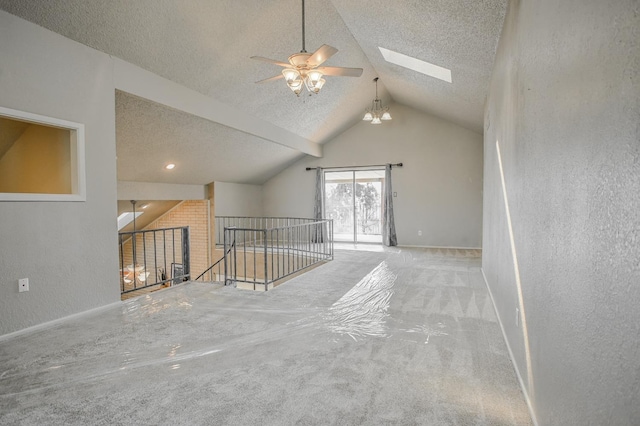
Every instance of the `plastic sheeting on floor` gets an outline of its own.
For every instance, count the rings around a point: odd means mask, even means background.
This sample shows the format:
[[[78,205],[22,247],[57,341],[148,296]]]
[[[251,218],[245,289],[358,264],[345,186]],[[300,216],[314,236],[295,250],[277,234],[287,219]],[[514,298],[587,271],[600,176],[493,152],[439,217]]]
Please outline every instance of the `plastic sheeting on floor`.
[[[527,425],[531,422],[479,269],[479,251],[469,250],[396,250],[384,252],[337,251],[335,260],[266,292],[255,292],[194,282],[124,302],[121,307],[64,321],[52,327],[0,341],[0,424],[323,424],[428,424]]]

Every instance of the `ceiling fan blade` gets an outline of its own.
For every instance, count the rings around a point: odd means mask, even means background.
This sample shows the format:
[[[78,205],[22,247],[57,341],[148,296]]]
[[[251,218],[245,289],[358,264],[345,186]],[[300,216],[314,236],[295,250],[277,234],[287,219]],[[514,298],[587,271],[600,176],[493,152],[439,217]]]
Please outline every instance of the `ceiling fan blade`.
[[[339,51],[335,48],[328,45],[323,45],[315,51],[307,60],[307,64],[311,67],[316,67],[320,65],[336,53]]]
[[[256,84],[260,84],[269,82],[284,78],[282,74],[281,74],[265,79],[261,80],[256,82]]]
[[[267,58],[259,56],[253,56],[249,58],[262,61],[270,63],[284,67],[290,67],[292,66],[288,63]]]
[[[360,68],[333,67],[318,67],[317,70],[323,73],[323,75],[332,76],[358,77],[362,75],[364,69]]]

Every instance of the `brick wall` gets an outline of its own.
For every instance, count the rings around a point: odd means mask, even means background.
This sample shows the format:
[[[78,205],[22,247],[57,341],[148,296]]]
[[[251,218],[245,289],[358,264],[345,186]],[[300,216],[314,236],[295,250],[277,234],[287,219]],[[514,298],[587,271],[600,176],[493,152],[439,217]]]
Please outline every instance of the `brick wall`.
[[[191,278],[195,278],[210,266],[209,259],[209,225],[208,221],[209,213],[209,200],[189,200],[179,204],[169,212],[147,226],[144,230],[189,226],[191,264]],[[155,258],[160,259],[164,256],[160,252],[156,257],[152,250],[153,242],[149,237],[145,243],[147,267],[152,273]],[[156,241],[159,247],[167,250],[168,262],[172,261],[174,249],[172,237],[167,236],[167,240],[162,242]],[[132,263],[131,245],[129,241],[123,245],[123,264],[128,265]],[[142,263],[142,239],[139,235],[136,245],[138,263]],[[180,243],[179,234],[176,234],[176,262],[181,263]],[[170,278],[170,264],[166,268],[166,272]]]
[[[209,258],[208,217],[209,213],[208,206],[208,200],[189,200],[183,202],[166,214],[150,224],[144,229],[151,229],[168,228],[182,226],[189,226],[190,249],[191,259],[191,274],[192,278],[196,277],[209,267]]]

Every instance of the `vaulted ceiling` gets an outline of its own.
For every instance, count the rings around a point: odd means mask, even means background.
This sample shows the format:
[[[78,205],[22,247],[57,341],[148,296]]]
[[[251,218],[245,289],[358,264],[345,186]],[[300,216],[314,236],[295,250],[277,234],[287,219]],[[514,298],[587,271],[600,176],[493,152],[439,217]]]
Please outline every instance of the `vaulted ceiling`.
[[[279,74],[281,67],[249,59],[256,55],[283,61],[301,49],[301,0],[138,0],[134,1],[62,0],[0,0],[0,8],[76,41],[121,59],[178,84],[229,108],[248,122],[256,122],[255,131],[236,127],[209,117],[193,115],[154,101],[118,91],[116,95],[118,180],[203,184],[213,181],[261,183],[303,155],[304,151],[270,136],[275,128],[311,143],[321,145],[358,122],[375,95],[374,77],[380,77],[379,90],[385,102],[398,102],[481,133],[484,105],[507,0],[368,0],[306,0],[306,49],[311,52],[325,43],[340,50],[325,65],[364,68],[363,76],[356,78],[330,77],[319,95],[296,97],[281,80],[265,84],[253,82]],[[453,83],[448,83],[387,62],[382,57],[379,46],[450,69]],[[179,165],[171,174],[164,172],[161,166],[171,161]],[[271,126],[269,131],[260,132],[260,123]]]

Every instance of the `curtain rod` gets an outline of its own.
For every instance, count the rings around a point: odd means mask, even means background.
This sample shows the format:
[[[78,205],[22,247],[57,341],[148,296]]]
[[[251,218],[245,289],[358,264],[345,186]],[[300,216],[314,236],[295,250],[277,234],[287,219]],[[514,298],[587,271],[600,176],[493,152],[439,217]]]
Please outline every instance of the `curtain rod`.
[[[383,167],[387,165],[385,164],[381,164],[383,165],[372,165],[350,166],[345,166],[327,167],[323,167],[321,168],[332,169],[341,169],[346,168],[353,169],[371,167]],[[391,167],[402,167],[404,163],[397,163],[395,164],[391,164]],[[319,169],[318,168],[320,167],[306,167],[306,171]]]

